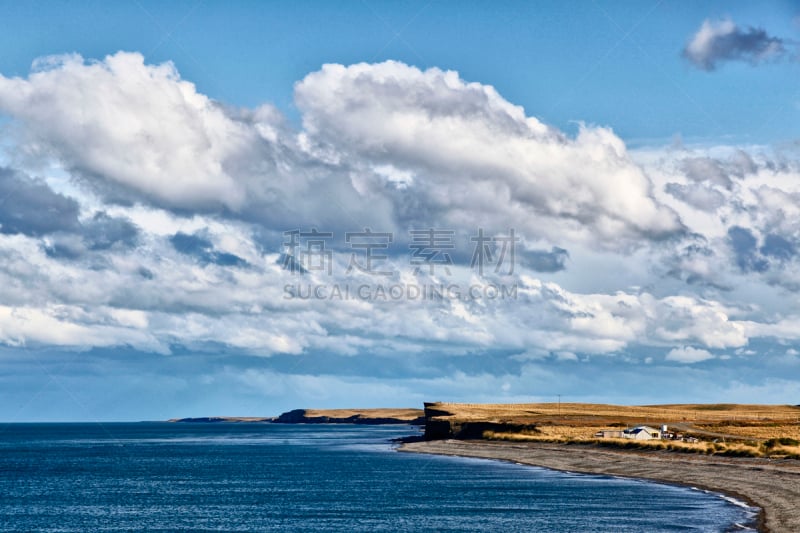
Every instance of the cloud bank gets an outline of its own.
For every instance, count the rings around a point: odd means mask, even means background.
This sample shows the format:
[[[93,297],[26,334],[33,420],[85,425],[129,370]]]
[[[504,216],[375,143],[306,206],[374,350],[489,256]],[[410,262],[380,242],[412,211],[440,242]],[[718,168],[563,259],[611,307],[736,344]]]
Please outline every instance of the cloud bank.
[[[170,64],[149,65],[140,54],[120,52],[95,62],[75,55],[41,59],[27,78],[0,77],[0,110],[8,119],[0,181],[0,342],[12,348],[82,350],[122,347],[158,354],[190,353],[275,360],[286,357],[379,358],[373,372],[411,372],[406,361],[451,358],[462,363],[484,354],[502,376],[513,361],[556,361],[560,364],[592,364],[600,358],[621,364],[724,365],[720,350],[744,360],[754,342],[795,343],[800,313],[786,296],[800,291],[800,171],[794,158],[751,147],[633,151],[608,127],[584,125],[571,137],[503,98],[492,86],[464,80],[454,71],[418,68],[392,61],[377,64],[325,65],[296,82],[295,97],[303,124],[295,127],[268,103],[255,109],[236,109],[203,95]],[[514,287],[514,298],[350,299],[295,297],[309,287],[376,285],[451,284],[484,288],[490,285]],[[699,64],[713,69],[720,61],[756,55],[729,41],[760,34],[708,22],[687,48]],[[410,262],[409,229],[452,229],[453,247],[449,272],[416,272]],[[329,247],[332,274],[310,268],[286,270],[286,230],[333,232]],[[513,228],[519,240],[514,270],[477,272],[471,263],[471,236],[480,227],[492,239]],[[354,250],[344,245],[344,232],[367,229],[396,236],[382,259],[385,279],[351,268]],[[488,251],[498,257],[502,250],[493,239]]]

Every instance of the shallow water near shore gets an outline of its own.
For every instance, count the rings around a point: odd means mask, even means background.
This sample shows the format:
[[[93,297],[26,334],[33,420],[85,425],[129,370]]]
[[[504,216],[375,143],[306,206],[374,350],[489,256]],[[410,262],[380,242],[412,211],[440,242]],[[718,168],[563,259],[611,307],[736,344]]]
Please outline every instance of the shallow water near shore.
[[[116,424],[0,424],[0,531],[116,531],[136,529],[181,529],[241,531],[477,531],[734,531],[754,518],[751,509],[712,493],[680,487],[598,475],[573,474],[489,460],[396,453],[390,439],[418,432],[410,426],[360,426],[336,425],[122,423]]]

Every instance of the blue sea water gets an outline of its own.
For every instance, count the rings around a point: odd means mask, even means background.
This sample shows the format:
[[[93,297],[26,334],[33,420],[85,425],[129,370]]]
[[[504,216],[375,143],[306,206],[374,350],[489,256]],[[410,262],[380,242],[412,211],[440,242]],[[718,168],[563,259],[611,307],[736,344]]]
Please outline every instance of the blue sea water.
[[[719,496],[691,489],[610,477],[570,474],[494,461],[398,453],[389,440],[417,432],[410,426],[292,425],[264,424],[121,423],[117,424],[0,424],[0,531],[123,531],[133,530],[286,531],[434,531],[617,532],[728,531],[752,519],[752,511]]]

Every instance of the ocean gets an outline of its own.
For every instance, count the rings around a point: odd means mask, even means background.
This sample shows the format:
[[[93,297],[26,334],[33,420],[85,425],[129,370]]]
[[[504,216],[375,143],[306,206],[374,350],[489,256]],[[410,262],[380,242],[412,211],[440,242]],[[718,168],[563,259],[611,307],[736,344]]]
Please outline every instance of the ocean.
[[[617,532],[731,531],[752,520],[753,510],[718,495],[692,489],[605,476],[571,474],[495,461],[398,453],[390,439],[419,433],[411,426],[380,426],[149,422],[145,423],[61,424],[0,424],[0,531],[118,531],[141,530],[351,532],[396,531]]]

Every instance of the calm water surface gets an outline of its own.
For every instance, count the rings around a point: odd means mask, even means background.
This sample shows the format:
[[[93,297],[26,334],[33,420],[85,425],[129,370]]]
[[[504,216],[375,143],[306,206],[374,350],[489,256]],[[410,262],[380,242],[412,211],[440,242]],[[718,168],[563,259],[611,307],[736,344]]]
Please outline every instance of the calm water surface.
[[[0,531],[118,531],[138,529],[159,530],[268,531],[501,531],[604,532],[731,531],[752,519],[753,511],[712,494],[684,488],[599,476],[574,475],[492,461],[396,453],[389,440],[417,432],[409,426],[353,426],[331,425],[122,423],[114,424],[0,424]]]

